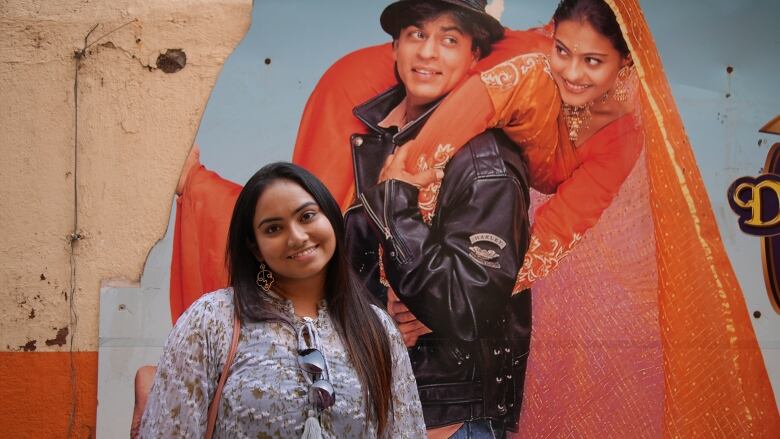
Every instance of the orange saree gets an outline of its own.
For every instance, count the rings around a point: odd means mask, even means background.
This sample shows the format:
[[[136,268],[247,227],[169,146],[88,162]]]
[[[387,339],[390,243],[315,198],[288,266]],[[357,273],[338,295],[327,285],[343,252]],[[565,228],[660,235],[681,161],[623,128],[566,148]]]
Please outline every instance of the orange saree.
[[[647,23],[636,0],[606,0],[616,14],[634,59],[641,84],[642,112],[646,141],[649,190],[656,244],[656,265],[658,272],[659,321],[664,363],[664,413],[663,432],[665,437],[778,437],[780,433],[780,416],[745,304],[744,297],[724,248],[707,194]]]

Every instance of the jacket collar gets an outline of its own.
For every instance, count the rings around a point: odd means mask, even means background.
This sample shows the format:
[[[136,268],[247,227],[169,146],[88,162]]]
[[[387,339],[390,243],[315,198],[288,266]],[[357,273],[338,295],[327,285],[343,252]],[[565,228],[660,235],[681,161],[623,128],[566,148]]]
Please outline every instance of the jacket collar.
[[[388,129],[380,127],[379,124],[405,97],[405,90],[402,84],[398,84],[353,109],[353,114],[373,131],[379,134],[383,134],[388,133]],[[418,131],[435,109],[439,106],[441,99],[440,99],[416,119],[408,124],[400,131],[393,135],[393,143],[397,145],[402,145],[415,136]]]

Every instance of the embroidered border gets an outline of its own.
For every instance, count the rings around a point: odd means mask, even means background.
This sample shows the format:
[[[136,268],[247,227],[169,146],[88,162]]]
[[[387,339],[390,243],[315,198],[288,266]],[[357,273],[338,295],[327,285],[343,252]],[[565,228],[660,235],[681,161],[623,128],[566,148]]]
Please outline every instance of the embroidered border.
[[[530,287],[532,283],[544,277],[557,268],[561,260],[565,258],[582,238],[581,234],[575,233],[570,241],[564,245],[557,239],[550,239],[544,249],[537,235],[532,235],[530,245],[525,257],[523,265],[519,271],[517,276],[516,283],[513,289],[513,294],[517,294]]]

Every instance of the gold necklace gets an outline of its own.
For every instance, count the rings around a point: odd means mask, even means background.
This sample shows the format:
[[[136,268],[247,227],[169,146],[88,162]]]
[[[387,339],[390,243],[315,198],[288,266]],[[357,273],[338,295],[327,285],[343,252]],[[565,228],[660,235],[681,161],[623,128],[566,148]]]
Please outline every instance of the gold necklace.
[[[590,108],[593,104],[593,101],[581,106],[568,105],[564,103],[562,107],[564,119],[568,129],[568,134],[571,141],[573,144],[577,141],[580,131],[588,126],[592,116]]]
[[[594,100],[582,105],[576,106],[563,103],[562,108],[565,122],[569,131],[568,135],[572,143],[576,142],[581,131],[589,126],[592,116],[591,109],[596,101]],[[609,98],[609,90],[598,99],[603,104],[607,102]]]

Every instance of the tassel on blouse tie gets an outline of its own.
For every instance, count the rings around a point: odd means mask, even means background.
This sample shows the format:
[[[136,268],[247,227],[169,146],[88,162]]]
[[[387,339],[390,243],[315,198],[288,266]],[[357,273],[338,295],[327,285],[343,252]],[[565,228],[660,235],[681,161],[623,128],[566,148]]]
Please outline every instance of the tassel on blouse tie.
[[[335,398],[335,393],[330,382],[329,369],[327,360],[320,350],[319,336],[312,318],[308,317],[303,317],[304,324],[298,330],[297,336],[298,340],[299,364],[306,380],[310,387],[309,392],[309,402],[311,406],[307,413],[307,417],[301,439],[322,439],[322,430],[319,420],[319,411],[332,405]],[[304,330],[308,332],[309,342],[307,342]],[[312,355],[312,351],[318,352],[320,356]],[[316,380],[311,377],[314,375],[320,375]],[[318,362],[321,357],[322,363]],[[326,407],[319,407],[326,404]]]

